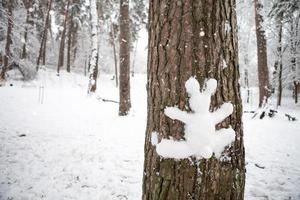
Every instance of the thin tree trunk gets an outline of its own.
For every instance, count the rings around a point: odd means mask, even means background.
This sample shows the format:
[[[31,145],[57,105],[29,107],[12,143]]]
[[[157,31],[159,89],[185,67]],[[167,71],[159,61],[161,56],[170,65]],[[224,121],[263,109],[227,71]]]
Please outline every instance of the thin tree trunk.
[[[137,39],[135,44],[134,53],[132,65],[132,69],[131,73],[132,77],[134,77],[135,69],[135,64],[137,49],[138,39]]]
[[[69,24],[68,37],[67,55],[67,72],[70,72],[71,70],[71,52],[72,38],[73,40],[72,35],[73,30],[74,32],[73,27],[73,13],[72,13],[69,20]]]
[[[245,167],[242,122],[242,104],[240,94],[238,59],[237,32],[235,5],[235,0],[217,1],[201,0],[197,1],[187,0],[174,1],[170,0],[161,1],[157,0],[151,0],[149,8],[149,20],[148,81],[147,89],[148,93],[148,112],[145,145],[145,152],[142,200],[214,200],[218,199],[231,200],[240,200],[244,198],[245,175]],[[177,105],[181,110],[188,110],[188,100],[185,88],[185,81],[194,75],[203,88],[204,80],[209,77],[218,80],[218,89],[212,98],[211,111],[215,110],[224,102],[231,101],[234,105],[233,114],[221,123],[217,125],[217,129],[230,126],[235,130],[236,138],[232,147],[226,149],[220,160],[213,157],[209,159],[198,159],[194,158],[178,160],[161,158],[157,155],[155,147],[151,143],[151,137],[153,132],[159,133],[159,139],[172,137],[176,140],[184,139],[184,130],[181,122],[167,118],[164,113],[164,107]],[[223,59],[226,59],[227,67],[223,69]]]
[[[47,14],[45,20],[44,28],[42,38],[38,56],[37,61],[36,71],[40,70],[39,69],[40,61],[43,57],[43,66],[45,63],[45,50],[43,49],[46,49],[47,36],[49,25],[50,27],[50,13],[52,6],[52,0],[48,0],[48,5]]]
[[[99,50],[98,43],[98,16],[97,11],[96,0],[91,0],[91,21],[92,31],[91,36],[92,46],[91,55],[89,63],[89,78],[88,93],[94,93],[96,90],[97,86],[98,66],[98,48]]]
[[[295,104],[299,103],[298,102],[298,94],[299,86],[300,84],[298,82],[294,81],[294,96]]]
[[[275,80],[274,82],[275,86],[277,81],[278,82],[277,95],[277,106],[279,106],[281,105],[282,89],[282,34],[283,22],[282,24],[283,17],[283,13],[280,13],[277,19],[276,20],[278,31],[278,38],[277,51],[276,60],[274,66],[275,71],[274,69],[273,75]]]
[[[27,49],[28,33],[29,25],[32,25],[32,20],[30,19],[32,14],[31,15],[30,9],[32,5],[32,2],[28,0],[24,0],[23,2],[25,6],[26,10],[26,22],[24,36],[24,43],[22,48],[21,59],[25,59],[27,56]]]
[[[127,115],[129,111],[131,106],[130,95],[130,29],[129,25],[130,21],[129,16],[129,0],[120,0],[120,40],[119,38],[120,46],[120,50],[119,55],[120,59],[119,63],[120,69],[120,77],[119,96],[120,100],[119,107],[119,115],[122,116]]]
[[[257,43],[257,54],[258,62],[257,60],[258,67],[258,71],[259,91],[259,107],[261,107],[267,102],[268,98],[270,95],[270,90],[269,75],[267,59],[267,48],[266,43],[265,32],[262,26],[263,22],[263,17],[260,13],[260,12],[263,7],[259,0],[254,0],[255,16],[256,33]]]
[[[65,44],[66,32],[68,17],[69,13],[68,15],[69,10],[70,0],[67,0],[67,6],[65,10],[64,18],[63,29],[61,37],[60,45],[59,50],[59,55],[57,69],[57,73],[59,74],[61,68],[63,67],[64,63],[64,56]]]
[[[5,80],[6,76],[6,72],[8,71],[9,60],[11,57],[10,47],[12,43],[12,37],[13,21],[12,17],[13,7],[13,3],[12,1],[8,1],[7,4],[7,23],[8,23],[6,39],[5,52],[5,54],[3,60],[3,65],[2,69],[0,73],[0,80]]]
[[[119,77],[118,70],[117,55],[115,41],[115,32],[113,24],[111,20],[110,19],[111,27],[111,42],[113,49],[114,59],[115,69],[115,73],[116,87],[118,87],[118,79]]]

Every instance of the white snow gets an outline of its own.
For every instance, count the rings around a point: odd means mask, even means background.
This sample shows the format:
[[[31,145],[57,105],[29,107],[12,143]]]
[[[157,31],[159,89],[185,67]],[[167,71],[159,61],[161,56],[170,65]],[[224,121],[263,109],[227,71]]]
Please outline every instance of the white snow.
[[[201,37],[205,36],[205,32],[204,31],[200,31],[200,35]]]
[[[231,128],[215,130],[215,125],[221,122],[233,112],[233,107],[231,103],[224,103],[217,111],[213,112],[209,111],[211,96],[215,91],[217,86],[217,81],[214,79],[209,79],[206,83],[206,90],[200,93],[200,86],[196,78],[190,77],[185,84],[186,90],[190,97],[189,102],[190,107],[193,112],[188,113],[175,107],[167,107],[164,114],[174,120],[179,120],[185,123],[185,140],[179,141],[166,139],[162,139],[161,142],[156,145],[156,150],[159,155],[166,158],[182,159],[191,156],[210,158],[214,152],[216,157],[219,157],[226,146],[230,145],[234,141],[235,135],[235,131]]]
[[[118,117],[118,104],[102,101],[86,95],[88,79],[74,73],[69,74],[62,71],[58,78],[53,71],[49,73],[41,70],[37,81],[23,83],[9,80],[5,87],[0,87],[0,199],[10,199],[19,200],[32,199],[36,200],[43,199],[47,200],[60,199],[91,200],[105,199],[110,200],[141,200],[145,132],[146,122],[146,75],[136,75],[131,79],[132,93],[132,110],[129,117]],[[246,177],[246,183],[245,200],[280,200],[287,199],[296,200],[300,199],[300,105],[294,107],[289,98],[284,97],[280,113],[290,113],[299,119],[295,122],[290,122],[284,116],[279,115],[273,119],[251,119],[252,114],[245,114],[243,120],[247,172]],[[101,73],[100,78],[99,90],[95,96],[99,95],[104,99],[118,100],[118,91],[114,85],[114,81],[110,80],[112,76]],[[44,85],[44,103],[39,104],[39,85]],[[251,99],[257,99],[257,94],[253,92]],[[244,109],[249,110],[249,105],[245,105]],[[19,137],[24,133],[26,137]],[[12,88],[8,85],[13,82]]]
[[[86,95],[88,79],[78,75],[61,72],[59,77],[52,73],[44,73],[41,69],[39,81],[24,83],[11,81],[4,87],[0,87],[0,199],[29,200],[48,199],[46,200],[63,199],[94,200],[105,199],[140,199],[142,186],[144,138],[146,123],[146,92],[145,87],[146,81],[145,76],[136,75],[132,81],[132,110],[129,117],[118,117],[118,104],[102,101]],[[118,100],[118,89],[114,87],[114,82],[110,80],[112,76],[102,74],[97,94],[106,99]],[[45,82],[44,103],[39,104],[39,86]],[[13,87],[9,87],[9,83],[13,83]],[[26,133],[24,137],[19,136]]]

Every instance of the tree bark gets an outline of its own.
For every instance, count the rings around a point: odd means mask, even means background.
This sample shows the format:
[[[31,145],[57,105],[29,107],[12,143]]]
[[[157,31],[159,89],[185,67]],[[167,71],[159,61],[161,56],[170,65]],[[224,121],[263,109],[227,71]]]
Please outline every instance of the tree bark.
[[[57,69],[57,73],[59,74],[61,68],[63,67],[64,63],[65,42],[66,34],[67,23],[68,19],[69,11],[70,0],[67,0],[67,6],[65,10],[64,18],[63,29],[61,37],[60,45],[59,50],[59,55]]]
[[[270,95],[270,90],[269,75],[267,59],[267,48],[266,43],[265,32],[262,26],[263,22],[263,17],[260,12],[263,7],[259,0],[254,0],[255,16],[256,33],[257,43],[257,56],[258,62],[257,60],[258,67],[258,71],[259,91],[259,107],[262,107],[267,100]]]
[[[148,95],[148,112],[145,145],[145,155],[142,200],[186,200],[190,199],[205,200],[223,199],[228,200],[240,200],[244,198],[245,175],[245,167],[242,122],[242,105],[240,93],[238,60],[237,29],[235,7],[235,0],[216,1],[204,0],[195,1],[191,0],[182,0],[176,1],[166,0],[162,1],[152,0],[149,6],[149,20],[148,83],[147,87]],[[155,148],[151,143],[151,136],[153,132],[159,133],[159,139],[171,137],[177,140],[184,138],[183,124],[178,121],[174,121],[166,117],[163,112],[166,106],[177,106],[182,110],[188,110],[188,100],[185,88],[185,81],[194,75],[200,83],[202,88],[205,78],[215,78],[218,82],[217,91],[212,98],[211,111],[215,110],[224,102],[230,102],[234,104],[234,110],[231,116],[216,126],[217,129],[230,126],[235,130],[236,138],[233,146],[225,150],[219,160],[214,157],[207,159],[198,159],[194,158],[178,160],[161,158],[157,154]],[[223,68],[225,60],[227,67]]]
[[[127,115],[129,111],[131,106],[130,95],[130,29],[129,25],[130,21],[129,16],[129,0],[120,0],[120,40],[119,38],[120,45],[119,60],[120,72],[120,76],[119,81],[120,79],[119,94],[120,101],[119,106],[119,115],[122,116]]]
[[[91,55],[89,61],[89,78],[88,93],[94,93],[96,90],[97,86],[98,66],[98,21],[98,15],[97,11],[96,0],[91,0],[91,16],[90,14],[91,20],[92,31],[91,36],[92,46]]]
[[[37,63],[36,70],[37,71],[39,70],[40,60],[43,59],[43,65],[45,65],[45,56],[46,56],[44,48],[45,49],[46,49],[47,37],[48,29],[50,25],[50,13],[52,6],[52,4],[53,0],[48,0],[48,5],[47,14],[45,20],[44,28],[42,36],[41,45],[40,44],[39,54],[37,59]]]
[[[6,72],[8,71],[9,61],[9,60],[11,57],[10,47],[12,43],[12,37],[13,21],[12,17],[13,7],[13,2],[10,0],[9,0],[6,5],[7,5],[7,18],[8,22],[6,38],[5,53],[3,60],[3,65],[2,69],[0,73],[0,80],[5,80],[6,76]]]

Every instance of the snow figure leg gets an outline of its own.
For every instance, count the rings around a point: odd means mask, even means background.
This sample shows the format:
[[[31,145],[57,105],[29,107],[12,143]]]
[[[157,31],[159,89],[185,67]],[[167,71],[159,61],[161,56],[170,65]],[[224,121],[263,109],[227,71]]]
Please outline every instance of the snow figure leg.
[[[214,151],[215,149],[215,155],[217,158],[220,157],[221,154],[224,149],[224,147],[230,145],[235,139],[235,131],[231,128],[224,128],[217,131],[216,130],[215,139],[215,146]]]
[[[193,155],[193,153],[189,146],[187,145],[186,141],[175,141],[167,139],[162,139],[160,143],[156,145],[156,150],[159,155],[165,158],[170,158],[181,159],[186,158],[192,155]]]

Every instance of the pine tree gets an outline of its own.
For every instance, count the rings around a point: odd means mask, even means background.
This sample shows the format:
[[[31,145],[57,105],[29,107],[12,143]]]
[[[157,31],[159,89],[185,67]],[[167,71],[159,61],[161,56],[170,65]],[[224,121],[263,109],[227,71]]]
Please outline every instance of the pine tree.
[[[198,199],[205,200],[226,199],[239,200],[244,198],[245,172],[242,120],[242,105],[240,93],[238,59],[237,32],[235,5],[235,0],[217,1],[174,1],[168,0],[164,1],[150,0],[149,14],[148,83],[147,87],[148,95],[148,112],[145,145],[144,173],[143,182],[143,200],[177,200]],[[213,157],[209,159],[200,159],[193,157],[181,160],[167,159],[158,156],[155,146],[151,143],[152,133],[157,131],[159,140],[171,137],[176,140],[185,140],[183,125],[180,121],[170,119],[164,114],[164,109],[169,106],[177,106],[181,110],[190,112],[185,84],[191,76],[197,77],[202,89],[206,78],[213,78],[217,80],[218,86],[210,107],[211,111],[215,111],[224,102],[230,101],[234,106],[234,110],[231,116],[215,127],[219,129],[231,126],[235,132],[235,140],[231,147],[226,149],[222,154],[220,159]]]

